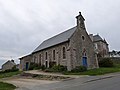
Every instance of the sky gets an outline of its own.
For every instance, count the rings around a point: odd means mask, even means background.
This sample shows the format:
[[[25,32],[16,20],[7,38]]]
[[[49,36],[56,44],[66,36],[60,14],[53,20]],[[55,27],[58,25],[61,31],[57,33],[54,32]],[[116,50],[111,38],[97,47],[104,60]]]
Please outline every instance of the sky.
[[[99,34],[101,37],[106,39],[106,40],[109,44],[110,50],[119,50],[120,44],[119,38],[120,32],[120,0],[0,0],[0,66],[7,60],[11,59],[15,59],[17,63],[19,62],[18,58],[25,55],[29,54],[43,41],[66,30],[73,27],[74,26],[76,26],[76,19],[75,17],[81,12],[85,19],[86,28],[88,33]]]

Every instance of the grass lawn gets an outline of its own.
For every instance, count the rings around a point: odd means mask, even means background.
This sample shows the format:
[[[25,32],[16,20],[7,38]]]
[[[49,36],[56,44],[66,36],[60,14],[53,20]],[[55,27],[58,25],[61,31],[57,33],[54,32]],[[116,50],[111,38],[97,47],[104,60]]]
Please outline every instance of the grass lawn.
[[[16,86],[14,86],[14,85],[2,82],[0,82],[0,90],[15,90]],[[13,76],[21,73],[20,71],[16,71],[14,72],[4,72],[0,73],[0,79]]]
[[[14,85],[2,82],[0,82],[0,90],[13,90],[17,87],[15,86]]]
[[[115,67],[107,68],[100,68],[96,69],[88,70],[84,72],[72,73],[74,72],[65,72],[62,74],[69,75],[92,75],[90,76],[98,75],[102,75],[110,73],[119,72],[120,72],[120,65],[116,65]]]
[[[20,74],[22,72],[18,71],[14,71],[16,72],[12,72],[0,73],[0,78],[4,78],[13,76],[14,75]]]

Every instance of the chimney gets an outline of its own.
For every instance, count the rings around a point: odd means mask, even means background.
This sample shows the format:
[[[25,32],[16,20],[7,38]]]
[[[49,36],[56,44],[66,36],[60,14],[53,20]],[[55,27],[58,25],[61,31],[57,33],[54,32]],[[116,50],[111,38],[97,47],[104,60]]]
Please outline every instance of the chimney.
[[[14,60],[10,60],[13,62],[14,62]]]

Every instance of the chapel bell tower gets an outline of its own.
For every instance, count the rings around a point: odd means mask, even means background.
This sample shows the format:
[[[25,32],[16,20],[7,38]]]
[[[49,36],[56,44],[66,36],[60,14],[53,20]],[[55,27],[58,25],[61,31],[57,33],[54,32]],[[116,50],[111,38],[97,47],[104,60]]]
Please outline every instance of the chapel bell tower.
[[[85,29],[85,25],[84,22],[85,20],[80,11],[78,16],[76,16],[77,21],[77,25],[80,29],[81,28]]]

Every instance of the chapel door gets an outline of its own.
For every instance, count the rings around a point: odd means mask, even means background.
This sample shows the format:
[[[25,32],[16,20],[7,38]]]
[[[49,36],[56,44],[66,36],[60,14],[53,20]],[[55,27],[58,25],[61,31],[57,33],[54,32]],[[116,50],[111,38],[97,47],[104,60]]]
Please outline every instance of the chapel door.
[[[87,57],[83,57],[82,60],[83,66],[87,67]]]
[[[26,70],[30,69],[29,68],[29,62],[26,62]]]

